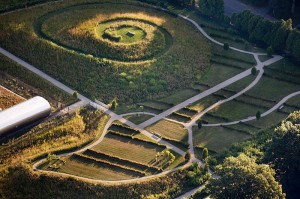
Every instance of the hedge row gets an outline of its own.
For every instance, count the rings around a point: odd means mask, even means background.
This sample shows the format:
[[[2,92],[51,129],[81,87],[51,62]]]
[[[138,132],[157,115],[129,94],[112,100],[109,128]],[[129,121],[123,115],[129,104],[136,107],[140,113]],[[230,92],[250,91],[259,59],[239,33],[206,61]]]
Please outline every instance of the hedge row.
[[[254,42],[260,46],[265,47],[271,46],[274,50],[278,52],[282,52],[285,50],[289,51],[290,53],[296,61],[300,61],[300,32],[296,29],[292,29],[292,19],[273,22],[268,20],[261,16],[253,14],[251,11],[247,10],[239,13],[234,13],[231,18],[231,23],[243,33],[247,37],[253,42]]]

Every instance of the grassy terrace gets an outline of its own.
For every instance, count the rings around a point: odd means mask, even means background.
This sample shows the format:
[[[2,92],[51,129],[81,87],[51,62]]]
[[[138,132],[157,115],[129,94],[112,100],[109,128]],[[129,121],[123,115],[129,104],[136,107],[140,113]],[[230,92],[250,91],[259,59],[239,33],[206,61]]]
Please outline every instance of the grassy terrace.
[[[116,135],[108,134],[102,142],[98,145],[91,149],[93,149],[93,150],[108,154],[115,156],[120,157],[137,162],[139,162],[147,164],[154,160],[157,153],[163,151],[165,147],[161,147],[150,144],[140,141],[132,140],[128,138],[121,136]]]
[[[162,120],[146,128],[149,132],[157,133],[167,140],[169,140],[177,142],[184,144],[187,144],[188,138],[188,133],[186,129],[181,125],[170,121],[164,120]]]
[[[134,178],[139,176],[134,173],[129,171],[125,171],[121,169],[112,169],[108,166],[102,165],[92,165],[79,159],[73,158],[75,157],[71,157],[66,159],[66,164],[64,165],[59,169],[57,171],[69,174],[73,174],[73,175],[86,177],[94,179],[116,180],[120,180]]]

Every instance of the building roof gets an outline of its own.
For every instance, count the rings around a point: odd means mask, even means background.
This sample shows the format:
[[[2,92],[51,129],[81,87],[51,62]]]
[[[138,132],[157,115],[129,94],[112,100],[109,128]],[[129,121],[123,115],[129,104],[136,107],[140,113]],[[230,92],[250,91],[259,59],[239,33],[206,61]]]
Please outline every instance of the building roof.
[[[15,128],[34,121],[40,119],[49,115],[51,111],[51,107],[48,101],[41,97],[37,96],[19,104],[0,112],[0,134],[2,134],[10,130],[16,129]]]

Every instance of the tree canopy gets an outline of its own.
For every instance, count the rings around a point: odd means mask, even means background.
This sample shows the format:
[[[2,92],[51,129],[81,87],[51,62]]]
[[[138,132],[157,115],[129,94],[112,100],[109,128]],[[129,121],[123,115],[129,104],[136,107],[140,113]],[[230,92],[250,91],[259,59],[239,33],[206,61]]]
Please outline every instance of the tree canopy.
[[[287,120],[283,121],[279,127],[277,127],[275,131],[280,135],[276,138],[274,138],[270,145],[265,154],[265,161],[274,164],[278,177],[283,185],[284,192],[285,190],[290,198],[297,198],[300,194],[300,183],[299,185],[300,177],[300,111],[296,111],[289,116]]]
[[[249,157],[242,153],[237,157],[229,157],[225,159],[222,165],[217,166],[216,173],[221,176],[220,178],[211,180],[207,187],[212,198],[216,198],[220,199],[224,198],[246,198],[250,199],[259,198],[285,198],[285,195],[282,191],[281,185],[274,179],[275,171],[266,164],[257,164],[254,159]]]

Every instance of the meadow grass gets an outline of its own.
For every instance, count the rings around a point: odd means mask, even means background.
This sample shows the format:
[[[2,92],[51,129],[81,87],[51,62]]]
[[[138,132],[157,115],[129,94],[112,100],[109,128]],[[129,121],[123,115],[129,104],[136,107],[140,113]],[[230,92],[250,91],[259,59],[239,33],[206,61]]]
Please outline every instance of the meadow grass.
[[[74,175],[79,176],[95,179],[110,180],[119,180],[130,179],[136,177],[140,177],[129,171],[119,170],[115,169],[111,169],[109,166],[96,164],[92,164],[77,160],[71,157],[70,157],[66,159],[66,164],[64,165],[59,169],[57,171],[65,173]]]
[[[148,115],[142,114],[140,115],[134,115],[126,116],[125,118],[130,121],[136,124],[140,124],[149,119],[153,117],[152,115]]]
[[[243,141],[252,137],[248,134],[221,127],[203,127],[199,130],[198,127],[194,127],[193,130],[193,139],[194,145],[195,147],[208,148],[208,149],[216,152],[219,153],[226,148],[231,146],[234,143]]]
[[[160,98],[168,95],[179,89],[188,87],[201,78],[208,65],[210,54],[210,46],[200,32],[196,31],[195,27],[184,20],[154,9],[148,8],[140,3],[130,2],[131,5],[125,5],[126,1],[104,1],[100,0],[96,2],[91,0],[87,1],[80,0],[78,1],[66,1],[53,4],[45,5],[39,7],[8,14],[4,16],[0,16],[0,21],[1,33],[0,40],[2,47],[8,50],[62,82],[90,98],[94,98],[107,103],[112,99],[117,97],[120,103],[132,104],[133,102],[144,101],[148,99]],[[95,56],[91,53],[84,52],[83,49],[92,44],[84,42],[87,37],[76,40],[83,47],[77,48],[68,48],[63,44],[55,41],[40,32],[41,27],[49,34],[65,30],[67,31],[71,24],[77,27],[84,24],[88,27],[84,30],[88,30],[89,20],[93,20],[98,16],[106,13],[110,16],[115,16],[120,10],[133,16],[150,16],[158,19],[161,23],[157,25],[165,30],[172,36],[172,45],[169,46],[168,50],[155,59],[148,60],[140,62],[116,62]],[[47,23],[43,23],[43,19],[50,15],[54,15],[49,18],[53,17],[57,19],[55,23],[51,23],[51,29],[46,27]],[[66,35],[58,39],[66,41],[72,40]],[[94,32],[89,32],[89,36],[93,37]],[[143,9],[138,5],[143,5]],[[97,48],[90,48],[94,50]]]
[[[108,154],[114,156],[119,157],[133,161],[142,163],[147,164],[154,160],[155,160],[155,155],[159,152],[163,151],[164,147],[155,146],[151,144],[144,142],[130,139],[125,137],[108,134],[101,143],[96,146],[92,148],[93,150]]]
[[[181,142],[186,143],[187,143],[188,135],[187,131],[182,125],[169,121],[165,120],[161,120],[156,123],[146,128],[148,131],[160,134],[163,138],[165,138]]]

